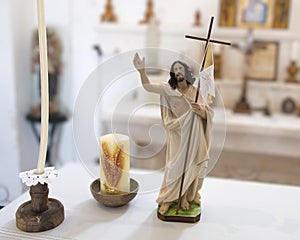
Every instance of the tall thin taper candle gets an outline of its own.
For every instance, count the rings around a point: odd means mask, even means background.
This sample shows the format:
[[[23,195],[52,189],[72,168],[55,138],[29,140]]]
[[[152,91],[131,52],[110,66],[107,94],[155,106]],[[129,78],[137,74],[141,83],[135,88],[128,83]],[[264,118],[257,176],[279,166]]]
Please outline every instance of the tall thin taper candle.
[[[44,11],[44,0],[36,0],[37,5],[38,25],[39,44],[40,54],[40,70],[41,92],[41,121],[40,144],[39,155],[36,173],[41,175],[44,171],[44,168],[46,159],[48,139],[48,131],[49,109],[49,104],[48,81],[48,72],[47,49],[47,44],[46,31]]]

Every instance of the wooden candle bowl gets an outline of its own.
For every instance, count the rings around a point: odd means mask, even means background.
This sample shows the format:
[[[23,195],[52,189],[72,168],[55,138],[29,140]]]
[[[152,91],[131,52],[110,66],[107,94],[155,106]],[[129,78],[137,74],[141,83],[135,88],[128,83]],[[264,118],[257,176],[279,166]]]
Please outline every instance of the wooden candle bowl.
[[[136,195],[139,187],[138,182],[133,179],[130,179],[130,192],[128,193],[119,194],[115,195],[105,194],[101,193],[100,184],[100,180],[99,178],[92,182],[90,186],[90,190],[95,200],[101,203],[106,206],[113,207],[119,207],[125,205],[131,201]]]

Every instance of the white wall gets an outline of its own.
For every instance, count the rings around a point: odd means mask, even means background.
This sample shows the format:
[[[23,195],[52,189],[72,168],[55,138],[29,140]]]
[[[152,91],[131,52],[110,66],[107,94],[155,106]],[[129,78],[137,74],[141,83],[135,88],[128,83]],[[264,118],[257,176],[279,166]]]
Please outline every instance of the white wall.
[[[12,10],[10,0],[2,1],[0,11],[0,28],[2,33],[6,33],[0,38],[0,64],[1,68],[0,75],[0,87],[1,91],[0,98],[1,124],[0,146],[1,150],[0,165],[0,205],[4,205],[8,202],[12,200],[21,193],[21,183],[18,177],[18,172],[20,171],[19,158],[20,154],[19,149],[17,129],[18,124],[16,104],[17,105],[15,90],[16,78],[14,63],[14,59],[13,32],[11,31],[12,25],[11,12]]]
[[[10,0],[11,8],[10,15],[12,24],[10,30],[12,32],[13,40],[12,42],[14,50],[13,58],[13,62],[15,78],[15,94],[17,110],[17,129],[20,154],[20,168],[22,172],[36,167],[38,148],[38,144],[34,138],[34,136],[29,124],[25,119],[26,114],[29,112],[31,105],[31,90],[33,85],[30,66],[31,62],[31,39],[32,33],[36,19],[35,14],[35,2],[29,2],[21,8],[19,0]]]

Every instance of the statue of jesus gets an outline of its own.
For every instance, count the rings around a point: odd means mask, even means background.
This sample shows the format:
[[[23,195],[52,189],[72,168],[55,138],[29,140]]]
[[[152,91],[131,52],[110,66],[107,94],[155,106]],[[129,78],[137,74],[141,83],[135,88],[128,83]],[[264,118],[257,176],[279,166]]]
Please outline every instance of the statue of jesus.
[[[184,210],[188,210],[192,201],[200,205],[201,200],[199,192],[202,186],[208,164],[211,135],[213,112],[209,105],[212,101],[204,101],[200,92],[197,103],[195,100],[197,90],[193,85],[195,80],[188,65],[181,61],[175,61],[171,66],[169,83],[151,83],[145,71],[145,58],[141,59],[139,55],[136,53],[132,62],[140,75],[142,84],[145,90],[154,93],[160,94],[161,114],[163,124],[166,129],[168,134],[165,170],[163,182],[157,200],[159,207],[159,213],[163,215],[167,212],[172,203],[178,202],[181,182],[184,166],[184,162],[187,154],[185,173],[185,178],[183,183],[180,207]],[[188,139],[191,131],[190,143],[188,147]]]

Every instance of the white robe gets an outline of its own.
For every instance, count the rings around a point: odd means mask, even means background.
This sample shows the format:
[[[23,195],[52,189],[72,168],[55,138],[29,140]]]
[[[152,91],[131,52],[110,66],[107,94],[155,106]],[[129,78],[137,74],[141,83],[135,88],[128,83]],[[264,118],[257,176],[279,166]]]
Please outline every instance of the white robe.
[[[199,190],[198,183],[199,179],[203,179],[205,176],[208,163],[212,121],[213,112],[207,105],[206,112],[207,119],[203,119],[198,115],[193,112],[190,103],[195,96],[196,89],[190,85],[188,92],[184,95],[173,89],[169,85],[163,84],[164,94],[161,95],[161,114],[164,125],[168,132],[168,136],[165,171],[163,182],[157,200],[158,204],[169,202],[177,201],[179,196],[180,187],[187,149],[188,151],[187,163],[186,165],[184,182],[182,191],[182,195],[187,192],[187,200],[192,201]],[[188,146],[188,139],[191,130],[191,134],[190,145]],[[201,101],[201,96],[199,96],[199,100]],[[191,125],[193,121],[193,127]]]

